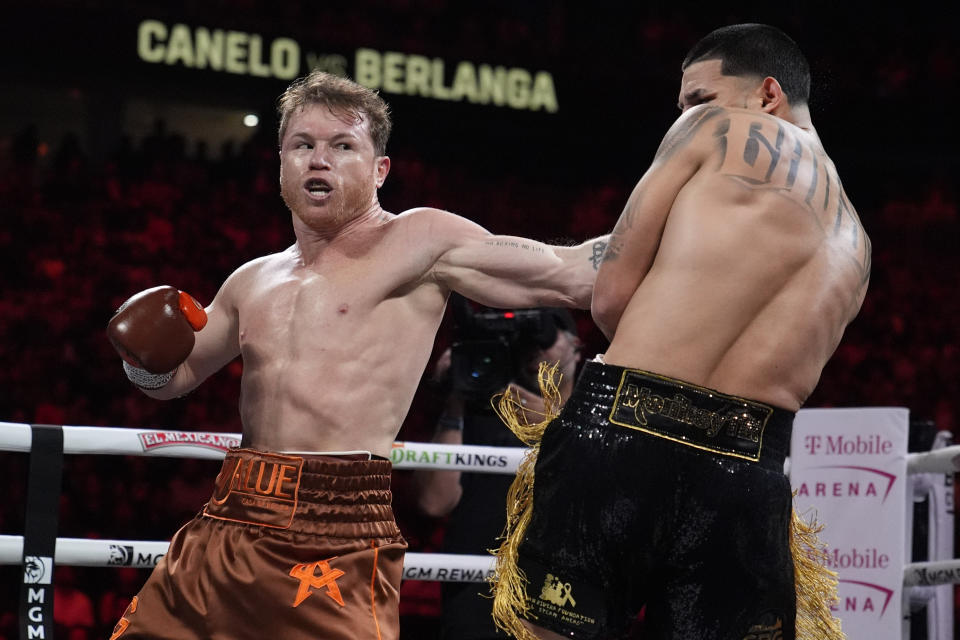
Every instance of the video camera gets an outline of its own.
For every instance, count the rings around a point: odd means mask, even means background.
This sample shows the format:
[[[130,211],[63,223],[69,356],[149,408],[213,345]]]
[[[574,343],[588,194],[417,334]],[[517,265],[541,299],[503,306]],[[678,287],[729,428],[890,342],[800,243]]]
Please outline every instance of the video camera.
[[[475,400],[486,405],[492,395],[513,381],[533,391],[537,391],[537,383],[526,371],[526,364],[536,352],[551,347],[556,341],[558,328],[574,330],[572,317],[565,310],[545,308],[517,310],[492,310],[474,311],[467,300],[455,294],[450,299],[457,328],[451,355],[451,372],[453,389],[463,394],[466,401]],[[569,322],[560,314],[566,314]]]

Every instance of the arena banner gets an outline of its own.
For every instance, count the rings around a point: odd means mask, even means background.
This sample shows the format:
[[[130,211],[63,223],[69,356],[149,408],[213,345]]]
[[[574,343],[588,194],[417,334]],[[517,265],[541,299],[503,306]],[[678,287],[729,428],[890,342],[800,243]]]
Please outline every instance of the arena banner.
[[[0,56],[0,79],[29,82],[53,72],[68,86],[100,86],[105,71],[124,75],[124,93],[129,94],[132,87],[176,88],[176,97],[218,103],[226,97],[248,103],[266,94],[271,100],[293,80],[315,69],[350,78],[381,93],[392,105],[394,96],[411,97],[417,104],[468,104],[510,112],[529,112],[543,116],[557,114],[561,107],[561,74],[557,60],[535,51],[523,61],[494,50],[487,57],[440,47],[432,52],[428,42],[417,52],[360,36],[330,42],[308,30],[278,31],[269,25],[252,30],[248,21],[218,16],[212,10],[206,18],[134,7],[125,12],[105,12],[68,3],[54,12],[22,3],[0,22],[0,39],[11,54]],[[31,24],[44,24],[43,30],[21,28]]]
[[[799,412],[793,429],[791,452],[791,484],[796,494],[794,506],[805,519],[815,516],[825,527],[819,537],[827,544],[828,564],[838,575],[839,600],[832,606],[848,637],[876,640],[900,640],[901,634],[902,588],[906,541],[906,463],[909,411],[902,408],[861,408],[855,409],[810,409]]]
[[[289,81],[314,69],[351,77],[364,86],[390,94],[408,95],[443,101],[463,102],[556,114],[559,107],[554,77],[551,72],[465,60],[453,61],[401,52],[359,47],[351,54],[319,52],[293,38],[181,23],[171,23],[154,19],[144,19],[136,26],[136,56],[144,63],[243,76]]]

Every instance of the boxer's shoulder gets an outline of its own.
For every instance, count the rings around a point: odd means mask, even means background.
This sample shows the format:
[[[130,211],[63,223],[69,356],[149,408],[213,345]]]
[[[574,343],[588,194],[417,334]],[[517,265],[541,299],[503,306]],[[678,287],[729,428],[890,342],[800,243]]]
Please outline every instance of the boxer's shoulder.
[[[291,248],[284,251],[259,257],[245,263],[232,272],[225,281],[217,297],[223,300],[232,299],[236,293],[248,293],[257,287],[277,278],[277,274],[284,271],[289,272],[296,259],[291,254]]]
[[[445,210],[433,207],[415,207],[402,212],[394,217],[393,222],[398,225],[408,225],[412,227],[446,227],[462,219],[460,216]]]
[[[404,227],[404,238],[415,240],[424,254],[435,254],[434,257],[470,238],[490,235],[484,228],[467,218],[452,212],[432,207],[417,207],[403,212],[394,218],[394,223]]]
[[[289,266],[295,263],[295,258],[291,254],[291,248],[284,251],[259,257],[249,261],[243,264],[239,267],[228,277],[227,282],[249,282],[278,269],[289,268]]]
[[[409,223],[419,231],[426,231],[437,238],[456,239],[468,235],[489,235],[489,232],[480,225],[469,218],[447,210],[429,207],[420,207],[406,211],[396,218],[398,222],[405,218],[409,220]]]

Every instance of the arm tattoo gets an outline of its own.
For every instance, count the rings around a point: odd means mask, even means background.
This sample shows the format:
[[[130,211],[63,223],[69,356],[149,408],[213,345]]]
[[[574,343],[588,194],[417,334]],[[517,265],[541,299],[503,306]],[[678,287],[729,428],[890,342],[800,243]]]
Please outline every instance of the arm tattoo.
[[[601,263],[604,263],[613,261],[619,258],[623,248],[623,242],[622,238],[611,235],[611,239],[602,257]]]
[[[530,242],[509,240],[488,240],[484,243],[489,246],[509,248],[514,248],[529,251],[536,253],[545,253],[546,249],[541,245]]]
[[[488,240],[484,243],[489,246],[500,247],[505,247],[520,248],[520,244],[518,241],[496,240]]]
[[[727,113],[723,108],[710,106],[703,109],[694,115],[673,126],[667,133],[658,149],[653,162],[666,161],[679,150],[689,144],[703,125],[717,116]],[[631,197],[614,228],[602,256],[601,263],[616,260],[623,251],[626,244],[626,237],[633,228],[635,218],[642,199],[642,192],[635,192]],[[714,135],[725,153],[726,147],[726,135],[731,121],[727,118],[719,123]]]
[[[627,237],[633,228],[636,214],[640,207],[644,194],[644,189],[637,189],[630,197],[610,236],[606,249],[603,255],[602,262],[607,262],[615,260],[619,258],[625,247],[627,241]]]
[[[629,210],[629,203],[628,210],[625,210],[622,216],[615,226],[610,236],[601,260],[602,263],[613,261],[619,258],[624,249],[626,242],[626,237],[633,225],[633,212]]]
[[[592,262],[594,270],[598,270],[601,263],[604,259],[606,248],[607,250],[608,243],[603,241],[598,241],[592,244],[592,253],[589,259]]]
[[[693,117],[685,119],[682,123],[673,127],[668,131],[660,145],[654,158],[654,162],[667,160],[677,151],[689,143],[704,124],[725,111],[719,107],[708,107],[697,114]]]

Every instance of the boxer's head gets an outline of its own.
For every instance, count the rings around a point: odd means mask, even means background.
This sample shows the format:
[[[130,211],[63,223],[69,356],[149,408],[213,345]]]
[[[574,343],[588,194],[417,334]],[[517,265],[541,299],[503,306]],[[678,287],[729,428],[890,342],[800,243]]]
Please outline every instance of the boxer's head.
[[[389,171],[390,161],[384,154],[391,127],[388,106],[377,94],[347,79],[316,71],[292,84],[279,100],[280,127],[279,132],[281,167],[280,173],[281,191],[284,200],[296,217],[312,229],[321,230],[338,227],[378,207],[377,190],[383,184]]]
[[[682,65],[683,75],[679,100],[681,110],[705,103],[718,106],[754,109],[772,113],[779,107],[789,108],[808,104],[810,89],[810,74],[808,62],[794,41],[776,27],[760,24],[739,24],[719,28],[700,40],[689,52]]]
[[[392,127],[388,104],[375,92],[346,78],[316,70],[306,76],[295,80],[278,99],[278,112],[280,119],[278,140],[281,146],[291,118],[294,112],[307,105],[319,104],[348,121],[353,120],[365,123],[367,132],[378,156],[386,155],[386,148]]]

